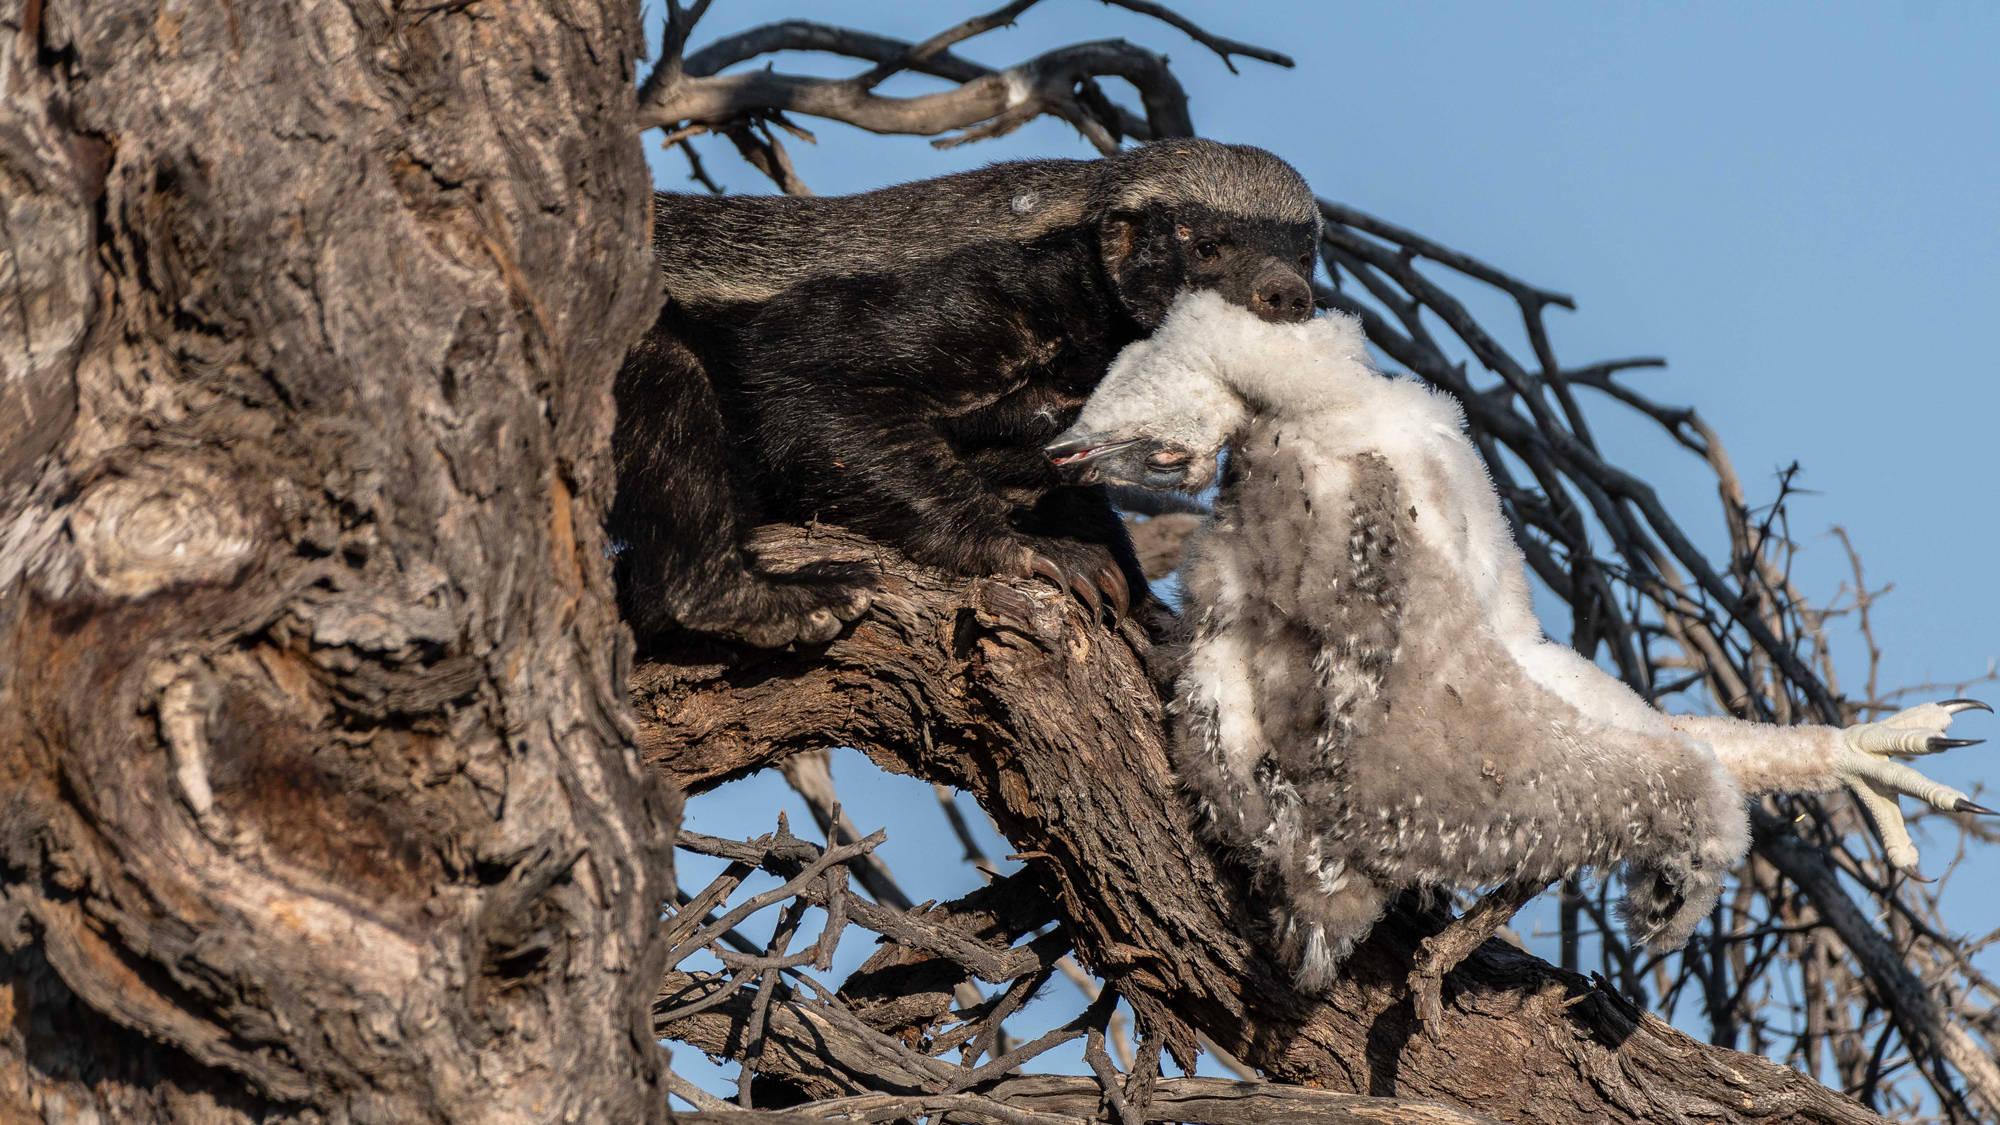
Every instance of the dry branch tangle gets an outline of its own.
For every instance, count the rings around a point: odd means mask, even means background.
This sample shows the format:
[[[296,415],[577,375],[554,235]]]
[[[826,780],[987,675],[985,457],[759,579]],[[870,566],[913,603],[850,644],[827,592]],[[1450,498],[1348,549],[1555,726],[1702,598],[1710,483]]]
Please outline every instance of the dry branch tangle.
[[[955,579],[912,567],[843,534],[770,528],[764,549],[781,564],[817,557],[872,557],[886,572],[884,593],[869,616],[823,652],[766,655],[741,665],[689,653],[681,663],[645,662],[633,679],[646,757],[691,792],[772,764],[791,751],[833,744],[855,745],[884,767],[970,790],[1052,884],[1081,958],[1131,999],[1149,1031],[1184,1056],[1197,1029],[1276,1080],[1379,1095],[1447,1101],[1508,1121],[1708,1119],[1855,1122],[1880,1120],[1849,1100],[1767,1060],[1706,1047],[1574,976],[1492,943],[1449,977],[1438,1044],[1415,1031],[1403,985],[1407,950],[1424,932],[1421,920],[1395,915],[1351,961],[1352,977],[1329,997],[1300,996],[1260,950],[1240,880],[1195,838],[1168,765],[1160,705],[1145,668],[1145,639],[1086,624],[1080,611],[1041,585]]]

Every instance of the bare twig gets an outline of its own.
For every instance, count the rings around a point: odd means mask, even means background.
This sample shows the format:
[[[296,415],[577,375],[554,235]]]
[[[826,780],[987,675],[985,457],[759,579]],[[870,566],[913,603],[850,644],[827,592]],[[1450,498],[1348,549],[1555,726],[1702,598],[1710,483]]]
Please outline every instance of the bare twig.
[[[1106,4],[1139,13],[1160,20],[1182,31],[1197,42],[1215,52],[1232,74],[1237,72],[1232,60],[1232,56],[1242,56],[1288,68],[1296,65],[1290,57],[1276,51],[1213,35],[1165,6],[1148,0],[1101,0]]]
[[[1001,8],[967,20],[910,47],[898,57],[883,60],[875,67],[850,80],[859,90],[871,90],[896,73],[924,63],[956,44],[993,29],[1010,25],[1023,12],[1040,0],[1014,0]]]
[[[886,836],[881,829],[853,844],[830,848],[822,852],[802,871],[777,888],[752,897],[694,935],[672,946],[667,963],[669,967],[677,965],[694,951],[703,948],[756,912],[776,903],[782,902],[801,894],[827,867],[845,862],[878,846]],[[787,837],[781,823],[779,836],[780,842]]]
[[[850,844],[861,838],[857,826],[841,811],[831,772],[831,751],[820,750],[793,755],[780,764],[780,769],[788,784],[806,803],[823,835],[833,844]],[[907,911],[915,905],[897,883],[887,864],[871,851],[848,866],[866,891],[878,901],[897,910]]]
[[[1546,883],[1509,883],[1480,898],[1470,909],[1447,925],[1444,930],[1422,941],[1408,980],[1414,1011],[1433,1041],[1442,1040],[1442,1008],[1441,993],[1443,978],[1473,951],[1498,932],[1524,906],[1546,888]]]

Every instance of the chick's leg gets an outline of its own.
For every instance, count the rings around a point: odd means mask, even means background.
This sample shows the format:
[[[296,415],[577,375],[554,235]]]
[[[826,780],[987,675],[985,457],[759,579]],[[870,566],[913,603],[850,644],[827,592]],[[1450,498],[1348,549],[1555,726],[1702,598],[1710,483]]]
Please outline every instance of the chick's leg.
[[[1674,727],[1709,744],[1746,793],[1825,793],[1844,787],[1852,791],[1875,826],[1891,864],[1918,879],[1918,854],[1897,801],[1901,795],[1913,796],[1944,812],[1992,814],[1961,791],[1930,779],[1903,761],[1983,742],[1947,735],[1954,717],[1970,710],[1993,710],[1978,700],[1956,699],[1918,705],[1880,720],[1839,729],[1821,726],[1780,727],[1723,717],[1673,717]]]

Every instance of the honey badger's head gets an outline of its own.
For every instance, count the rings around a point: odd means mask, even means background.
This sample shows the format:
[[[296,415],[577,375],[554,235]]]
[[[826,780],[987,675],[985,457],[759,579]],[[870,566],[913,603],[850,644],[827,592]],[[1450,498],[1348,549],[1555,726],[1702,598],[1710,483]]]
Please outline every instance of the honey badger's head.
[[[1109,158],[1092,193],[1090,213],[1096,216],[1103,262],[1126,309],[1143,327],[1156,328],[1179,292],[1208,289],[1272,322],[1301,321],[1312,316],[1311,281],[1320,226],[1316,201],[1300,174],[1280,158],[1258,148],[1189,139],[1151,143]]]

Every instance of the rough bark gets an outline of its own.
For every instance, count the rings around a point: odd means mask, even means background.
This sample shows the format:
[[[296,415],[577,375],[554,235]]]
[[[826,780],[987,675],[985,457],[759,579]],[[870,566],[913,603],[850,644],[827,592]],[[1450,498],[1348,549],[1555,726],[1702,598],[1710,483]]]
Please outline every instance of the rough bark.
[[[254,5],[18,0],[0,7],[0,689],[0,1117],[9,1120],[638,1120],[664,1103],[646,1009],[658,982],[668,796],[638,769],[620,685],[627,661],[611,600],[601,516],[609,501],[610,376],[658,301],[645,249],[648,187],[632,121],[636,10],[618,3],[411,5],[364,1]]]
[[[815,746],[852,744],[882,766],[972,792],[1050,885],[1079,956],[1131,1001],[1143,1027],[1186,1063],[1197,1031],[1278,1081],[1380,1096],[1444,1101],[1511,1122],[1699,1120],[1857,1122],[1881,1119],[1788,1067],[1696,1042],[1589,981],[1492,941],[1447,976],[1435,1038],[1413,1018],[1407,984],[1413,951],[1438,921],[1413,910],[1396,911],[1352,959],[1343,982],[1327,996],[1298,993],[1258,936],[1260,909],[1240,872],[1222,863],[1196,835],[1169,766],[1161,704],[1146,673],[1147,643],[1133,628],[1112,634],[1041,584],[954,579],[919,569],[838,533],[767,528],[765,552],[786,563],[820,557],[869,557],[885,570],[885,587],[869,616],[825,650],[733,660],[714,653],[663,653],[641,664],[633,680],[645,756],[673,782],[695,793]],[[824,1074],[780,1074],[805,1083]]]
[[[1001,1121],[1023,1125],[1081,1125],[1102,1120],[1100,1090],[1094,1077],[1030,1076],[1003,1080],[981,1095],[862,1094],[752,1115],[740,1110],[725,1109],[677,1115],[676,1125],[825,1125],[829,1122],[887,1122],[907,1120],[921,1114],[955,1113],[944,1120],[978,1122]],[[1196,1122],[1202,1125],[1270,1125],[1277,1122],[1313,1125],[1501,1125],[1490,1118],[1444,1107],[1272,1084],[1184,1077],[1157,1082],[1148,1111],[1135,1116],[1144,1122]],[[1009,1115],[1001,1117],[994,1110],[996,1102],[1004,1103]]]

